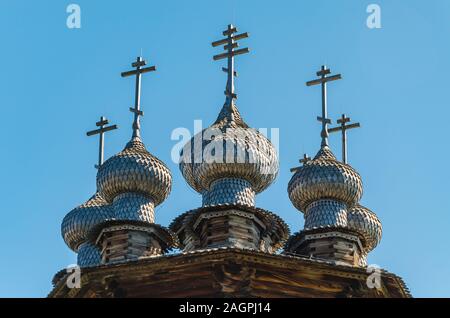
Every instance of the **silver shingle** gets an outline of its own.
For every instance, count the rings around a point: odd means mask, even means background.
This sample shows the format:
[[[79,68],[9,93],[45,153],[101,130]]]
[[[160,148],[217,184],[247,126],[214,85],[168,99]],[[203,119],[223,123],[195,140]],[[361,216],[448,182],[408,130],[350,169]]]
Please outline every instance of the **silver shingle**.
[[[308,205],[315,201],[322,199],[331,199],[337,201],[344,202],[347,206],[351,206],[358,202],[362,195],[363,189],[361,177],[351,166],[338,161],[331,151],[328,146],[323,146],[314,159],[309,161],[297,170],[291,179],[288,186],[288,191],[289,197],[295,207],[299,210],[305,212]]]
[[[368,253],[376,247],[380,241],[382,236],[382,225],[376,214],[369,209],[359,204],[356,204],[348,210],[348,227],[356,231],[362,235],[365,242],[365,252]]]
[[[151,198],[156,206],[166,199],[171,191],[172,179],[169,168],[161,161],[147,151],[144,145],[139,137],[134,137],[126,146],[123,150],[106,161],[100,167],[97,176],[97,186],[101,194],[108,202],[112,202],[115,197],[121,193],[132,192],[140,193]]]
[[[97,193],[83,204],[70,211],[64,218],[61,227],[61,233],[65,242],[72,250],[76,252],[80,244],[84,243],[87,239],[88,234],[95,226],[104,221],[113,217],[113,211],[104,198],[98,193]]]
[[[268,187],[277,176],[279,167],[277,154],[275,149],[268,139],[255,129],[249,127],[242,119],[236,106],[232,103],[224,105],[215,123],[192,138],[183,148],[179,167],[184,177],[190,186],[199,193],[209,190],[213,181],[224,178],[232,178],[246,180],[251,184],[254,192],[259,193]],[[207,136],[213,136],[212,140],[202,140]]]

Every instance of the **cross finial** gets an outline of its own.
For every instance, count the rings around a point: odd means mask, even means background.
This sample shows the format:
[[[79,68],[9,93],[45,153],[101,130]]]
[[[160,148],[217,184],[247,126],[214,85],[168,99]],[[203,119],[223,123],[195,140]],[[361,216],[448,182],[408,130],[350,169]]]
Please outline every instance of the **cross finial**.
[[[224,50],[227,52],[213,56],[214,61],[227,58],[227,68],[222,68],[223,71],[227,73],[227,83],[225,92],[226,98],[226,104],[230,106],[235,102],[233,101],[237,98],[237,94],[235,92],[234,81],[234,77],[237,77],[237,73],[234,68],[234,56],[242,54],[249,53],[249,49],[246,48],[235,50],[240,45],[236,42],[241,39],[247,38],[249,35],[247,32],[239,34],[234,34],[238,31],[236,27],[230,24],[227,29],[222,33],[227,38],[220,40],[216,41],[212,43],[212,47],[216,47],[220,45],[224,45]]]
[[[104,116],[100,117],[100,121],[96,123],[96,126],[101,128],[87,132],[87,136],[99,135],[99,153],[98,164],[94,167],[98,169],[103,163],[104,159],[104,133],[108,131],[114,130],[118,128],[117,125],[113,125],[106,127],[106,126],[109,122]]]
[[[311,156],[310,158],[307,154],[304,154],[303,158],[299,160],[300,163],[305,164],[311,160]]]
[[[120,73],[122,77],[126,77],[135,75],[136,77],[135,99],[135,103],[134,107],[130,107],[130,112],[134,113],[133,130],[133,137],[140,137],[140,116],[143,116],[144,114],[140,109],[141,82],[141,75],[148,72],[156,71],[156,67],[152,66],[145,68],[141,68],[148,63],[140,56],[136,58],[136,61],[132,63],[132,67],[136,69],[134,70]]]
[[[329,132],[332,133],[336,132],[341,131],[342,135],[342,160],[346,165],[347,163],[347,136],[346,132],[351,129],[360,127],[360,123],[357,123],[346,125],[352,120],[344,114],[342,114],[341,118],[337,120],[337,123],[341,125],[340,126],[329,129]]]
[[[311,156],[310,158],[307,154],[304,154],[303,158],[298,161],[304,165],[310,161],[311,160]],[[292,172],[296,172],[300,167],[294,167],[296,168],[291,168],[290,171]]]
[[[340,74],[328,76],[332,71],[324,65],[320,68],[322,69],[315,74],[321,78],[314,80],[310,81],[306,83],[307,86],[311,86],[321,84],[322,92],[322,116],[316,119],[322,123],[321,139],[322,137],[321,147],[328,146],[328,125],[331,124],[331,120],[327,118],[328,114],[327,107],[327,82],[338,80],[342,78]]]

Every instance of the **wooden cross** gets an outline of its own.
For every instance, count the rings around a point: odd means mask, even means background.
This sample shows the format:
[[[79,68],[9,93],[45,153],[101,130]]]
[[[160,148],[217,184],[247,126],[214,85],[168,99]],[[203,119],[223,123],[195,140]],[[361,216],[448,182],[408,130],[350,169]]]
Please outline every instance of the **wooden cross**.
[[[332,72],[324,65],[320,68],[322,69],[315,74],[321,78],[314,80],[310,81],[305,84],[308,86],[312,86],[316,85],[321,84],[322,92],[322,116],[316,119],[322,123],[322,127],[321,136],[322,140],[321,147],[328,146],[328,136],[329,138],[328,129],[328,125],[331,124],[331,120],[327,118],[327,83],[333,81],[342,79],[341,74],[326,77]]]
[[[341,125],[340,126],[329,129],[329,132],[332,133],[336,132],[341,131],[342,135],[342,161],[347,164],[347,130],[360,127],[360,123],[357,123],[346,125],[348,123],[352,120],[344,114],[342,114],[341,118],[337,120],[337,123]]]
[[[130,107],[130,112],[134,113],[133,132],[133,137],[140,137],[140,116],[143,116],[144,114],[140,109],[141,82],[141,75],[149,72],[156,71],[156,67],[152,66],[145,68],[141,68],[147,64],[147,63],[143,58],[139,56],[136,61],[132,63],[132,67],[137,69],[130,71],[120,73],[122,77],[136,76],[135,101],[134,107]]]
[[[225,92],[227,99],[226,103],[230,104],[237,98],[237,94],[235,92],[234,81],[234,77],[237,77],[237,73],[234,68],[234,56],[242,54],[249,53],[249,48],[246,48],[235,50],[240,45],[236,42],[241,39],[247,38],[249,35],[247,32],[239,34],[234,34],[239,31],[231,23],[223,33],[226,38],[221,40],[216,41],[212,43],[213,48],[224,44],[224,50],[228,52],[220,54],[214,56],[213,58],[215,61],[227,58],[228,63],[227,68],[222,68],[223,71],[227,73],[227,84]]]
[[[104,133],[118,128],[117,125],[113,125],[106,127],[106,126],[109,122],[104,116],[100,117],[100,121],[96,123],[96,126],[101,128],[87,132],[87,136],[99,135],[99,153],[98,164],[95,165],[95,168],[99,168],[103,163],[104,159]]]
[[[304,165],[311,160],[311,156],[310,158],[307,154],[304,154],[303,158],[298,161]],[[300,167],[294,167],[296,168],[291,168],[290,171],[292,172],[296,172]]]

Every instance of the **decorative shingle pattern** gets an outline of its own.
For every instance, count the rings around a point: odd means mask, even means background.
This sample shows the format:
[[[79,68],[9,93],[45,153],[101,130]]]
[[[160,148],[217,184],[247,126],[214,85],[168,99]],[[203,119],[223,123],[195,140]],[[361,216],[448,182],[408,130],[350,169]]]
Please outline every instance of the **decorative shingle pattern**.
[[[97,247],[89,242],[85,242],[80,245],[78,252],[77,259],[77,263],[81,268],[92,267],[97,266],[101,264],[101,260],[100,251]]]
[[[126,146],[123,151],[112,157],[100,166],[97,176],[97,186],[101,194],[108,202],[112,202],[114,198],[121,193],[132,192],[140,193],[151,198],[156,206],[166,199],[171,190],[172,183],[172,179],[170,171],[164,163],[148,152],[139,137],[134,137]]]
[[[366,253],[362,253],[360,256],[359,262],[358,266],[361,267],[367,267],[367,255]]]
[[[308,206],[304,215],[305,219],[305,223],[304,228],[305,230],[322,227],[329,226],[336,226],[345,227],[347,224],[347,215],[346,206],[344,203],[332,200],[319,200],[315,201]]]
[[[271,184],[278,174],[278,160],[276,151],[268,139],[255,129],[250,128],[243,121],[235,105],[229,105],[225,104],[215,123],[192,138],[183,148],[179,167],[184,177],[190,186],[199,193],[209,190],[211,183],[216,180],[224,178],[236,178],[245,180],[251,183],[253,190],[257,193],[261,192]]]
[[[255,202],[255,193],[252,188],[250,183],[246,180],[233,178],[224,178],[212,182],[211,186],[209,191],[205,191],[203,195],[203,206],[207,206],[225,204],[237,204],[241,205],[254,206]]]
[[[295,207],[299,210],[305,212],[308,205],[315,201],[322,199],[330,199],[343,202],[348,206],[352,206],[361,198],[363,190],[361,177],[352,167],[337,160],[329,148],[326,146],[321,149],[313,160],[309,161],[300,168],[296,172],[291,179],[288,186],[288,191],[289,197]]]
[[[355,230],[362,235],[366,243],[365,248],[366,254],[372,250],[377,246],[381,239],[382,235],[382,225],[376,214],[369,209],[359,204],[356,204],[348,210],[347,216],[348,218],[348,227]]]
[[[131,220],[142,221],[150,223],[154,223],[154,204],[152,200],[145,196],[138,193],[123,193],[116,196],[113,201],[113,206],[115,218],[118,220]]]
[[[87,240],[88,233],[93,227],[102,222],[113,217],[113,211],[106,201],[99,193],[94,194],[88,201],[69,212],[64,218],[61,227],[61,233],[65,242],[73,251],[77,252],[79,246]]]

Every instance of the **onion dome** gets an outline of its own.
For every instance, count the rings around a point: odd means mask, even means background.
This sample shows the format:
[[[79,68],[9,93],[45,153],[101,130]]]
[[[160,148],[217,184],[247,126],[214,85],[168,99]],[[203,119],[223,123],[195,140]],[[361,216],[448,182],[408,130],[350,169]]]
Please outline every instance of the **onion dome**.
[[[362,236],[365,243],[365,252],[368,253],[376,247],[380,241],[382,236],[382,225],[376,214],[369,209],[359,204],[356,204],[348,210],[347,214],[348,226],[349,228],[354,230]]]
[[[86,241],[89,233],[92,229],[92,228],[106,220],[111,219],[113,215],[113,213],[110,207],[104,198],[97,192],[94,196],[91,197],[88,201],[69,212],[64,218],[61,227],[61,231],[63,238],[66,243],[73,251],[77,252],[80,245]]]
[[[235,104],[237,97],[235,90],[234,79],[237,75],[234,66],[234,60],[235,56],[250,52],[248,48],[239,49],[239,53],[233,52],[237,45],[237,41],[248,37],[248,33],[236,34],[237,28],[230,24],[223,34],[226,38],[212,43],[213,48],[227,42],[229,44],[224,46],[225,53],[213,56],[215,60],[227,59],[227,67],[221,69],[227,73],[227,81],[225,91],[226,100],[215,122],[211,126],[194,136],[182,149],[179,167],[185,179],[192,188],[203,195],[203,206],[210,206],[226,204],[246,205],[253,206],[255,194],[265,190],[277,177],[279,165],[276,151],[268,139],[256,130],[249,127],[243,120]]]
[[[348,206],[352,206],[361,198],[363,190],[361,176],[349,165],[338,161],[328,146],[323,146],[317,154],[314,159],[307,162],[295,172],[288,185],[288,191],[289,197],[295,207],[299,210],[305,212],[307,208],[312,202],[324,199],[328,199],[344,203]]]
[[[100,167],[97,176],[97,186],[101,194],[108,202],[112,202],[114,198],[120,194],[132,192],[144,195],[152,199],[156,207],[167,198],[171,190],[172,180],[171,174],[169,168],[161,161],[147,151],[144,145],[139,137],[134,137],[123,150],[103,163]]]
[[[194,136],[184,147],[181,153],[180,169],[184,178],[193,189],[202,194],[206,191],[210,191],[210,187],[213,182],[223,178],[242,179],[250,183],[253,191],[258,193],[264,190],[273,182],[277,175],[279,165],[276,150],[268,139],[255,129],[251,128],[243,121],[237,108],[233,103],[225,103],[217,119],[213,125]]]

